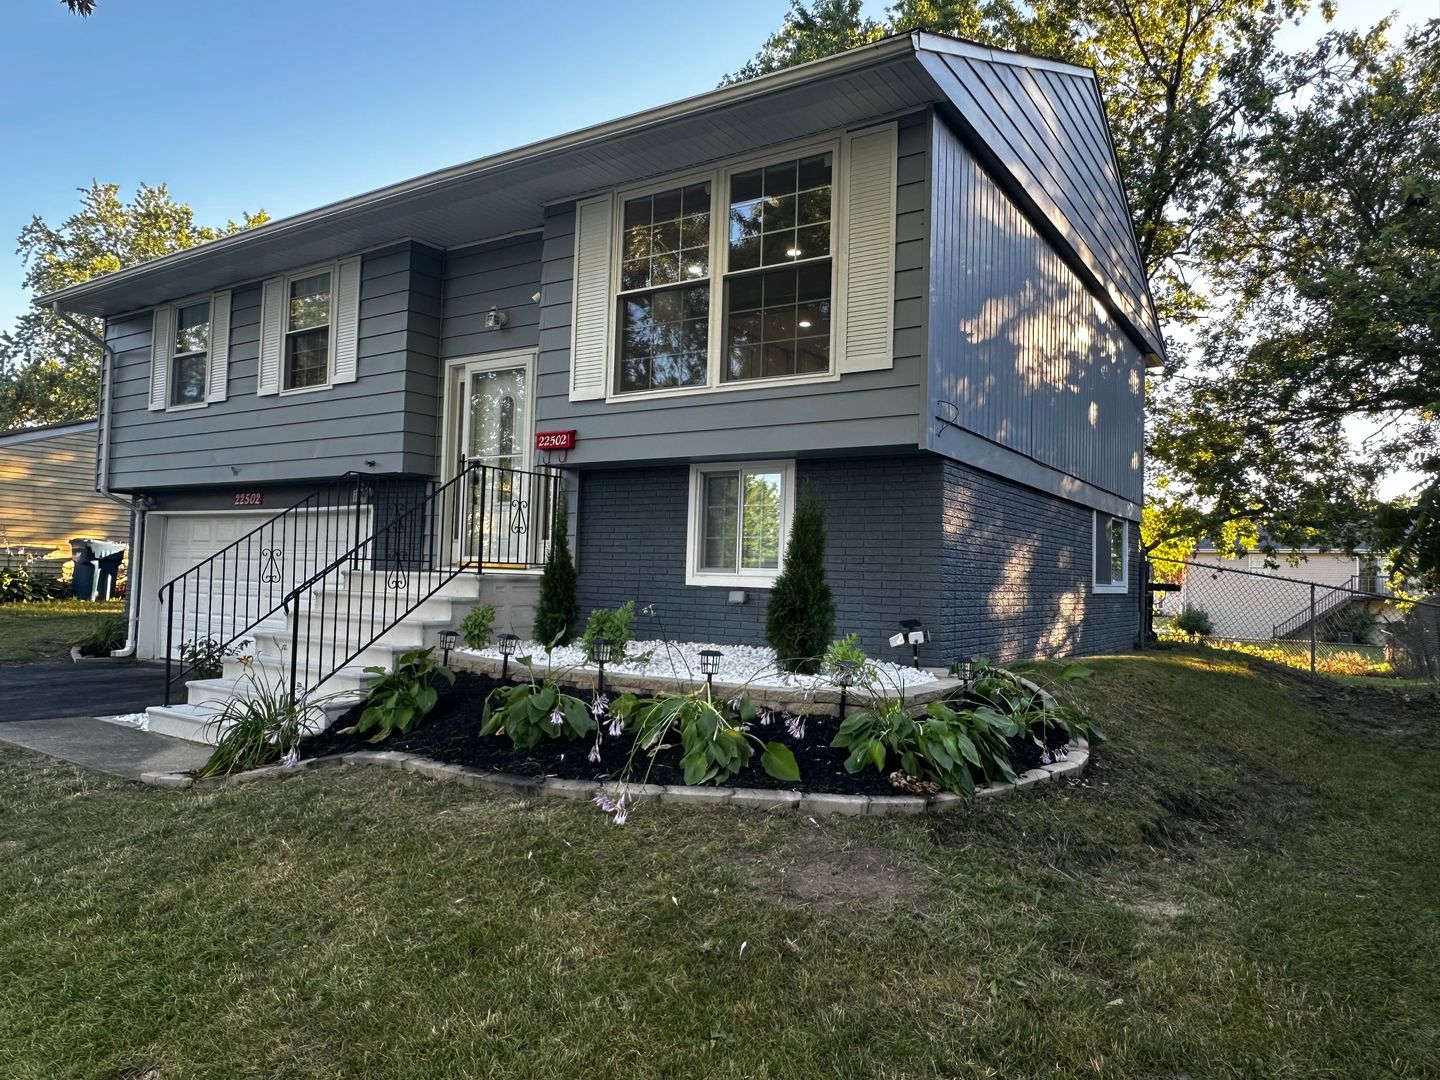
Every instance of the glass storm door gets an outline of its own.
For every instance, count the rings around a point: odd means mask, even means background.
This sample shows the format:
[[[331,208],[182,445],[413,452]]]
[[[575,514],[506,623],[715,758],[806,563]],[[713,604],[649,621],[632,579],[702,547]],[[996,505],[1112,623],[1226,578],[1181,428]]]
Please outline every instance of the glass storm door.
[[[529,447],[532,437],[529,366],[525,363],[485,361],[468,365],[462,370],[459,391],[459,434],[463,459],[487,467],[476,474],[476,482],[466,486],[466,506],[456,552],[461,561],[478,558],[490,566],[522,566],[533,561],[535,534],[529,510]]]

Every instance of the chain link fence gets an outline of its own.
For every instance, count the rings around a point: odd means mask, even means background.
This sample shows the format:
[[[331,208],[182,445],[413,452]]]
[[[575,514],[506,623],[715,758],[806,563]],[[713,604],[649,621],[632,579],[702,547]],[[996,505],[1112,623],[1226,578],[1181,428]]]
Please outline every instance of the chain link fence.
[[[1267,572],[1227,566],[1223,560],[1174,560],[1152,557],[1149,562],[1152,603],[1147,614],[1147,637],[1160,640],[1202,641],[1211,646],[1247,653],[1316,674],[1427,679],[1440,684],[1440,598],[1415,598],[1393,594],[1382,575],[1372,572],[1329,581],[1304,577],[1305,564]]]

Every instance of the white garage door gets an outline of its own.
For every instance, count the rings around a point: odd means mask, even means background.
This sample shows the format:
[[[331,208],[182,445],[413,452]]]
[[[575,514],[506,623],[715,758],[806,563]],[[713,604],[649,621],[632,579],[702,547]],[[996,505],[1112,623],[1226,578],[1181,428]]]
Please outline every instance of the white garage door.
[[[167,582],[175,581],[173,593],[162,594],[150,637],[156,655],[162,655],[167,637],[177,658],[182,643],[210,637],[224,642],[243,632],[278,607],[292,589],[354,545],[357,525],[353,511],[317,510],[278,518],[274,512],[180,513],[151,515],[147,542],[157,545],[156,557],[145,562],[156,571],[144,587],[152,596],[162,592]],[[360,537],[369,535],[369,514],[366,510]],[[166,602],[173,604],[173,616],[167,611]],[[218,552],[221,558],[207,563]]]

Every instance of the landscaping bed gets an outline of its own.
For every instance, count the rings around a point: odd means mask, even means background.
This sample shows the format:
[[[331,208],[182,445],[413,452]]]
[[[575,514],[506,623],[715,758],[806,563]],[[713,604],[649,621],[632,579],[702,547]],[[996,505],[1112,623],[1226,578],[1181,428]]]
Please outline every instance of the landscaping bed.
[[[441,687],[438,704],[423,722],[408,732],[396,732],[379,744],[371,744],[369,734],[345,733],[359,718],[363,706],[356,705],[325,732],[301,742],[301,757],[315,757],[361,750],[384,749],[419,755],[436,761],[532,777],[551,776],[567,779],[605,781],[616,779],[631,752],[635,734],[601,735],[599,763],[588,760],[595,740],[548,739],[529,749],[519,750],[503,735],[487,736],[480,734],[485,700],[494,688],[514,684],[486,675],[461,672],[452,687]],[[763,740],[781,742],[793,752],[800,772],[800,782],[778,780],[763,769],[759,755],[727,782],[728,786],[864,795],[907,794],[880,772],[868,767],[852,775],[843,768],[848,751],[831,745],[840,724],[836,714],[814,713],[802,719],[778,712],[753,724],[753,729]],[[648,773],[645,753],[637,754],[630,780],[677,786],[684,783],[680,747],[676,742],[659,751]],[[1033,740],[1019,735],[1009,740],[1012,766],[1017,775],[1041,765],[1041,750]],[[590,705],[595,697],[590,688],[568,685],[563,689]],[[1058,729],[1050,729],[1047,749],[1058,750],[1067,740]],[[846,714],[857,711],[853,703]]]

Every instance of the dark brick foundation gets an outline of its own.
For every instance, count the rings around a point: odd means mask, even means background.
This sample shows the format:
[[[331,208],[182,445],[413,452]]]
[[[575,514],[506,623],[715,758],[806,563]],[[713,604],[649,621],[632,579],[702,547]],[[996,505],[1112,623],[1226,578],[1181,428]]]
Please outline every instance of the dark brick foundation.
[[[983,654],[1001,660],[1129,648],[1138,622],[1134,585],[1129,595],[1095,595],[1090,591],[1091,511],[931,455],[798,461],[799,483],[812,485],[826,501],[830,536],[827,571],[837,604],[836,634],[857,633],[868,654],[885,658],[909,657],[885,644],[903,618],[919,619],[931,632],[933,641],[921,652],[924,663],[940,664],[962,655]],[[580,484],[577,532],[580,610],[616,607],[628,600],[655,607],[655,616],[637,616],[637,636],[762,644],[768,590],[748,588],[745,604],[728,604],[729,588],[687,587],[684,581],[689,464],[679,463],[638,469],[586,470]]]

